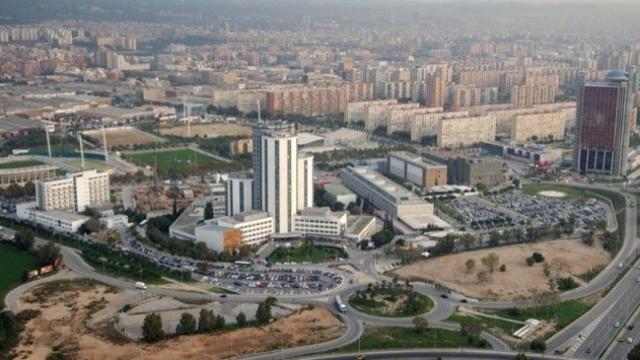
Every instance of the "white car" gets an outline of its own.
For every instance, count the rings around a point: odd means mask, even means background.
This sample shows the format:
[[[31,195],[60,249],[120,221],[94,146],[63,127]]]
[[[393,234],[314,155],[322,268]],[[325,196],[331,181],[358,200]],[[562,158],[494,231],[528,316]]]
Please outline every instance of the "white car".
[[[614,328],[619,328],[620,326],[620,322],[618,321],[617,320],[614,324]]]
[[[633,343],[633,339],[630,337],[626,339],[626,342],[630,344]]]

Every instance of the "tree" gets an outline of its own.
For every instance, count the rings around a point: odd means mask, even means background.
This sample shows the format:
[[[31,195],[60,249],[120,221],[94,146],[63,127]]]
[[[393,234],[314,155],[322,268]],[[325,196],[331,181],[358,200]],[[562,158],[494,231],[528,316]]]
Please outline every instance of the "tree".
[[[200,310],[198,321],[198,332],[204,333],[207,332],[212,331],[214,327],[214,316],[213,311],[209,310],[203,308],[203,309]]]
[[[196,320],[192,314],[188,313],[182,313],[181,317],[177,326],[176,327],[176,335],[190,335],[196,333]]]
[[[545,261],[545,260],[544,256],[540,253],[538,252],[534,252],[532,255],[532,257],[535,261],[536,263],[540,263]]]
[[[18,249],[25,251],[29,251],[32,249],[35,239],[34,233],[31,229],[27,229],[16,233],[15,236],[15,244]]]
[[[143,338],[145,342],[152,343],[162,340],[165,336],[162,323],[162,318],[157,313],[152,313],[145,316],[143,324]]]
[[[79,234],[90,234],[98,231],[100,226],[98,219],[93,217],[89,219],[83,224],[82,224],[78,230]]]
[[[0,312],[0,354],[9,354],[11,349],[19,343],[21,330],[21,326],[19,321],[14,314],[8,311]],[[1,355],[0,358],[5,359]]]
[[[268,297],[270,298],[265,299],[265,301],[258,304],[258,307],[256,311],[256,321],[260,324],[265,324],[269,323],[272,317],[271,312],[271,304],[272,306],[273,302],[274,301],[269,299],[273,297]]]
[[[473,324],[461,324],[460,333],[463,336],[470,338],[478,338],[480,335],[481,331],[480,327],[477,326]]]
[[[636,344],[627,355],[627,360],[640,360],[640,344]]]
[[[489,274],[487,271],[483,270],[479,272],[476,274],[479,283],[485,283],[489,281]]]
[[[546,351],[546,345],[544,341],[542,339],[538,338],[532,341],[530,345],[530,349],[533,351],[541,353],[545,351]]]
[[[224,317],[220,315],[217,315],[215,318],[214,325],[214,329],[217,330],[221,330],[225,328],[226,322]]]
[[[533,266],[535,264],[535,260],[531,257],[527,257],[526,260],[527,265],[529,266]]]
[[[474,259],[467,259],[465,263],[465,269],[467,273],[471,273],[475,268],[476,267],[476,263]]]
[[[422,334],[423,333],[429,328],[429,324],[427,319],[423,317],[418,316],[413,318],[413,323],[415,330],[418,334]]]
[[[236,322],[239,327],[243,327],[247,325],[247,320],[246,316],[243,312],[239,312],[236,317]]]
[[[213,219],[214,215],[212,202],[208,201],[205,206],[204,213],[204,220],[206,220]]]
[[[491,253],[481,259],[482,264],[486,267],[487,267],[490,273],[493,273],[495,269],[498,265],[500,260],[498,255],[494,253]]]
[[[506,264],[502,264],[499,269],[501,273],[502,272],[506,272],[507,270]]]
[[[52,243],[48,241],[46,244],[39,247],[37,251],[36,256],[38,258],[40,265],[44,266],[49,265],[53,265],[56,259],[60,257],[60,248]]]
[[[593,246],[594,242],[594,232],[592,231],[588,231],[583,233],[582,232],[581,239],[584,245]]]
[[[527,358],[526,354],[522,353],[518,353],[514,358],[514,360],[528,360],[528,356]]]

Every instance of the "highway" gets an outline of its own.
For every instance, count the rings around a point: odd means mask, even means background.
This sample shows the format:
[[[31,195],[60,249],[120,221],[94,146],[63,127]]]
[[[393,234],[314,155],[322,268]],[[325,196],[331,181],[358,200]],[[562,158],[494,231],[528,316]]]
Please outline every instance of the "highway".
[[[547,347],[549,351],[569,349],[568,354],[587,359],[596,359],[604,353],[610,342],[616,338],[619,330],[640,304],[640,292],[636,280],[640,275],[640,269],[636,263],[631,263],[635,257],[637,247],[636,226],[636,208],[635,199],[631,196],[626,196],[627,202],[627,209],[625,223],[625,240],[624,245],[615,261],[611,262],[607,269],[603,270],[604,275],[596,279],[595,286],[604,288],[607,284],[604,280],[613,282],[623,270],[617,269],[617,264],[622,263],[629,270],[617,284],[603,299],[579,319],[556,334],[547,341]],[[591,289],[572,292],[571,297],[577,294],[587,296]],[[615,327],[616,322],[620,323],[619,327]]]
[[[368,360],[416,359],[414,360],[437,359],[445,359],[449,360],[456,359],[501,360],[513,360],[518,353],[509,351],[493,351],[470,349],[451,349],[447,350],[439,349],[432,350],[420,349],[414,350],[404,350],[384,351],[366,352],[361,354]],[[336,355],[322,355],[310,357],[306,357],[305,360],[355,360],[354,354],[338,354]],[[566,357],[542,354],[527,353],[528,360],[567,360],[572,359]]]

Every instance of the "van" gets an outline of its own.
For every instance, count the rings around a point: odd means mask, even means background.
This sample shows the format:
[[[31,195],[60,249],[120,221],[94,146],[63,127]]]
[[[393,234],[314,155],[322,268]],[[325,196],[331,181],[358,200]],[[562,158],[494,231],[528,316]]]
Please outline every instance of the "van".
[[[144,282],[136,282],[135,284],[135,288],[138,289],[143,290],[147,290],[148,287],[147,286]]]

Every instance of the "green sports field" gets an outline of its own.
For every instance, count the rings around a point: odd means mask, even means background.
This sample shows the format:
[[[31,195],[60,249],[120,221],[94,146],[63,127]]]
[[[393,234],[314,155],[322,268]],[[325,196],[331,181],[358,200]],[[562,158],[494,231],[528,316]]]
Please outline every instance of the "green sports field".
[[[157,166],[157,171],[159,175],[179,176],[210,171],[227,171],[238,170],[238,164],[233,163],[229,164],[200,153],[191,149],[171,149],[167,150],[159,150],[156,152],[148,152],[127,154],[126,157],[137,165],[154,167]]]
[[[11,245],[0,242],[0,262],[2,269],[0,272],[0,301],[0,309],[2,306],[5,294],[12,288],[20,284],[22,280],[22,275],[25,270],[32,270],[38,267],[37,259],[32,255],[26,252],[17,249]]]
[[[42,163],[38,161],[34,160],[19,160],[21,161],[17,161],[2,163],[0,163],[0,169],[12,169],[26,167],[41,165],[42,165]]]

